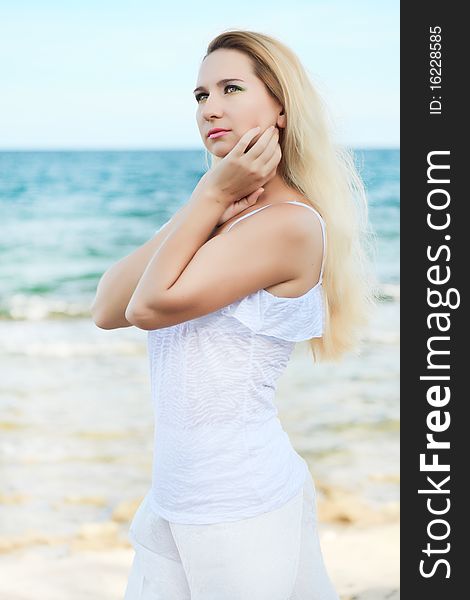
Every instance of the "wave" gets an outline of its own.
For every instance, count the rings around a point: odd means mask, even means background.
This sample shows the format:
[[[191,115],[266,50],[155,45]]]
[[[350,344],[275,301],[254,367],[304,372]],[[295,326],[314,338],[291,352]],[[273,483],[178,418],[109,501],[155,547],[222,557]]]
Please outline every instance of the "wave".
[[[35,321],[55,319],[81,319],[86,318],[91,320],[90,307],[92,302],[91,298],[80,300],[72,300],[64,298],[53,298],[36,294],[27,295],[23,294],[15,294],[10,297],[7,303],[0,304],[0,320],[14,320]],[[379,287],[377,295],[380,302],[399,302],[400,296],[400,284],[382,283]]]

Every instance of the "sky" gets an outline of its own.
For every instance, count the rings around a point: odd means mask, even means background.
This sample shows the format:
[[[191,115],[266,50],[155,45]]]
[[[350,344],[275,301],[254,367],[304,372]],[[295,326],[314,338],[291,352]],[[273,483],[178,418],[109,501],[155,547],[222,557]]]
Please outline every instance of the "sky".
[[[270,0],[266,1],[238,0],[234,2],[134,0],[0,0],[0,149],[203,149],[195,117],[197,104],[192,93],[208,43],[219,33],[230,28],[245,28],[274,36],[287,45],[296,53],[328,107],[336,141],[357,148],[399,147],[399,0],[328,0]]]

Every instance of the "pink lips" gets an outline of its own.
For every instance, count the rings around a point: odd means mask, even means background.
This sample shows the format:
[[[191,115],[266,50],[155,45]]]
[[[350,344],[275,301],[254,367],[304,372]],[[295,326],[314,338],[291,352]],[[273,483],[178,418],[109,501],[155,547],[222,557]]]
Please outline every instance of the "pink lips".
[[[214,139],[219,137],[225,134],[229,133],[229,131],[218,131],[208,136],[210,140],[211,139]]]

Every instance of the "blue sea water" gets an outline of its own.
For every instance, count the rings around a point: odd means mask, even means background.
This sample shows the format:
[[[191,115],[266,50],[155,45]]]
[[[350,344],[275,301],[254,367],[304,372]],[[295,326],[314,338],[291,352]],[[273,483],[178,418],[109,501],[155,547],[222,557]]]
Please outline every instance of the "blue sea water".
[[[204,152],[197,151],[76,151],[0,152],[0,209],[1,223],[0,252],[0,319],[29,319],[83,316],[87,314],[100,277],[110,265],[144,243],[165,220],[187,200],[206,168]],[[371,223],[377,235],[377,274],[379,281],[393,290],[399,281],[399,150],[355,150],[355,158],[367,187]]]
[[[10,490],[32,498],[25,507],[14,505],[7,520],[17,530],[41,524],[49,532],[64,524],[73,528],[77,518],[77,508],[68,509],[64,493],[105,497],[109,509],[117,503],[125,489],[130,499],[148,487],[152,452],[153,428],[144,331],[134,327],[107,331],[94,326],[89,311],[101,275],[109,266],[149,239],[158,227],[186,202],[206,168],[203,151],[48,151],[40,152],[0,152],[0,361],[3,367],[0,388],[0,455],[5,457],[1,469]],[[359,494],[379,502],[398,499],[399,357],[399,150],[358,150],[355,157],[366,185],[372,226],[377,236],[377,277],[385,293],[360,355],[350,355],[340,364],[314,364],[298,347],[277,395],[280,415],[296,449],[307,459],[316,478],[348,485]],[[79,515],[86,521],[103,519],[102,508],[83,506]],[[51,507],[61,506],[61,520]]]

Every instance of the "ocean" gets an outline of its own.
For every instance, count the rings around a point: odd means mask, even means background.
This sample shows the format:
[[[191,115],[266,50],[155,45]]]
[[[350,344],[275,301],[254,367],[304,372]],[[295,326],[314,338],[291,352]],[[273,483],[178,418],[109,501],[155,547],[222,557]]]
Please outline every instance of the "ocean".
[[[0,384],[0,500],[7,508],[0,522],[0,541],[28,530],[72,534],[80,524],[106,520],[120,501],[142,497],[150,484],[153,422],[146,352],[146,332],[133,327],[110,331],[99,330],[91,320],[89,310],[100,276],[112,264],[145,242],[188,198],[205,170],[205,152],[191,151],[27,151],[0,152],[0,358],[2,369]],[[378,309],[360,354],[347,356],[340,365],[314,364],[301,344],[279,384],[276,397],[280,418],[295,448],[307,461],[320,490],[346,489],[374,508],[395,507],[399,496],[399,149],[355,149],[356,160],[367,189],[371,225],[377,237],[376,272],[382,294]]]
[[[2,260],[0,266],[0,317],[6,319],[73,318],[87,316],[99,278],[109,265],[144,243],[173,212],[186,201],[205,170],[203,151],[157,151],[49,152],[0,152],[0,203],[2,230],[0,249]],[[395,150],[371,150],[358,152],[357,160],[368,188],[370,219],[378,237],[377,277],[393,295],[399,282],[399,153]]]

